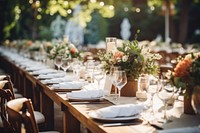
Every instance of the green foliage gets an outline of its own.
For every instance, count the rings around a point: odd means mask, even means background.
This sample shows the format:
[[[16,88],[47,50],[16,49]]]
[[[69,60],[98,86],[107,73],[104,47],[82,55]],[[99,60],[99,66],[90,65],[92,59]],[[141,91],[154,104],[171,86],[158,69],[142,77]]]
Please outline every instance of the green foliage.
[[[103,18],[101,16],[97,10],[96,12],[92,13],[92,18],[94,18],[90,21],[92,22],[89,22],[86,29],[87,31],[85,37],[87,43],[95,44],[99,42],[100,40],[104,40],[104,39],[107,35],[108,29],[106,28],[107,26],[107,21]]]

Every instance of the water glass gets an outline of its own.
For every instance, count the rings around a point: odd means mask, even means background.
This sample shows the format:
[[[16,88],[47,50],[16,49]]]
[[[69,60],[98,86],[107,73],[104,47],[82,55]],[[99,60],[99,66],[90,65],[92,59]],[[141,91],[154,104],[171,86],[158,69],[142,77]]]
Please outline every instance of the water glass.
[[[162,100],[164,104],[164,115],[163,119],[159,120],[164,123],[166,123],[170,121],[168,120],[166,112],[167,108],[167,102],[173,98],[174,94],[174,87],[170,85],[167,81],[168,80],[160,79],[158,84],[158,88],[157,93],[158,98]]]

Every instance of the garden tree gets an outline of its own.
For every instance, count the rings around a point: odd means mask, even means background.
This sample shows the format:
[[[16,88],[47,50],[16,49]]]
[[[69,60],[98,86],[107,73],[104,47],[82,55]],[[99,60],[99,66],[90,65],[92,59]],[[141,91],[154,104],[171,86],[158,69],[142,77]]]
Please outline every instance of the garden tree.
[[[0,40],[5,40],[3,39],[7,38],[11,36],[10,30],[13,29],[16,24],[17,19],[18,21],[18,16],[14,15],[17,14],[14,12],[18,9],[16,7],[15,9],[16,2],[17,4],[16,0],[1,0],[0,3],[0,22],[1,20],[0,27]]]
[[[185,42],[186,44],[187,34],[188,33],[189,11],[190,9],[192,4],[196,4],[200,3],[200,1],[198,0],[164,0],[168,9],[170,8],[170,2],[174,3],[176,5],[176,9],[175,14],[170,16],[170,34],[173,42],[174,41],[179,42],[184,44]],[[148,0],[148,4],[152,6],[156,6],[160,8],[162,8],[162,4],[163,0]]]
[[[85,36],[86,43],[96,44],[100,41],[98,40],[104,40],[105,38],[108,34],[108,32],[107,34],[108,30],[107,26],[108,28],[107,20],[106,22],[105,18],[102,18],[98,11],[96,11],[92,13],[92,20],[87,24]]]
[[[162,4],[163,1],[169,2],[173,2],[175,5],[175,14],[172,16],[170,16],[170,34],[173,41],[184,43],[186,42],[188,30],[188,13],[192,4],[200,3],[199,0],[50,0],[46,1],[42,0],[1,0],[0,9],[3,10],[0,14],[1,20],[1,24],[0,28],[4,30],[0,30],[1,40],[7,38],[17,39],[20,38],[37,39],[41,39],[46,38],[51,39],[51,32],[49,32],[49,29],[51,21],[54,20],[57,14],[61,15],[63,18],[67,20],[72,17],[73,8],[78,4],[81,5],[83,10],[79,14],[81,18],[80,22],[83,27],[86,27],[92,19],[92,13],[97,10],[101,17],[106,18],[109,23],[108,28],[109,32],[108,35],[113,35],[119,38],[119,29],[113,26],[119,26],[121,22],[122,17],[128,17],[134,26],[140,28],[144,31],[156,32],[153,34],[149,33],[142,33],[142,39],[152,39],[155,33],[163,33],[164,26],[161,28],[163,21],[163,17],[155,13],[161,14]],[[136,13],[136,9],[137,4],[143,5],[141,13]],[[155,27],[162,29],[158,31]],[[152,26],[156,24],[156,26]]]

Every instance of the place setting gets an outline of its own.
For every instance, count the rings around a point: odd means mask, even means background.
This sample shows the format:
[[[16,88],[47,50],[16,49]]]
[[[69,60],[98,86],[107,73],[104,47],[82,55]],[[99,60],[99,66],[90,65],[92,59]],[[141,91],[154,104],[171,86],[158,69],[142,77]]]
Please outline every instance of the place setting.
[[[68,92],[66,95],[66,96],[68,100],[68,101],[73,102],[81,102],[79,103],[86,102],[100,102],[104,101],[103,95],[104,97],[104,91],[100,89],[86,90],[88,89],[81,89],[83,90]]]

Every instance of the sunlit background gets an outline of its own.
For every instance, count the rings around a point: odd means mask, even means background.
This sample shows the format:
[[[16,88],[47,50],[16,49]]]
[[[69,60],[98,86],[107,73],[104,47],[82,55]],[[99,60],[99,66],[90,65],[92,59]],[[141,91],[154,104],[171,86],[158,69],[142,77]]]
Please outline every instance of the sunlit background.
[[[200,43],[200,0],[47,0],[1,0],[0,9],[0,17],[1,21],[0,26],[0,40],[10,39],[11,40],[20,39],[43,40],[52,40],[54,37],[54,32],[51,28],[52,23],[56,18],[59,15],[64,23],[60,31],[62,33],[56,38],[61,38],[65,34],[66,24],[71,19],[79,18],[78,23],[83,27],[84,39],[83,45],[92,44],[96,44],[100,41],[105,39],[108,36],[113,36],[118,38],[122,38],[120,34],[121,29],[120,26],[124,18],[128,19],[131,26],[130,29],[131,34],[129,40],[133,39],[135,33],[139,28],[140,32],[138,39],[141,40],[153,40],[159,36],[164,42],[166,39],[166,34],[169,34],[169,42],[176,42],[184,44],[196,43]],[[79,4],[81,8],[80,11],[74,15],[75,9]],[[169,17],[166,21],[166,9],[169,8]],[[166,27],[168,30],[169,33],[166,33]],[[166,26],[166,22],[168,23],[168,29]]]

